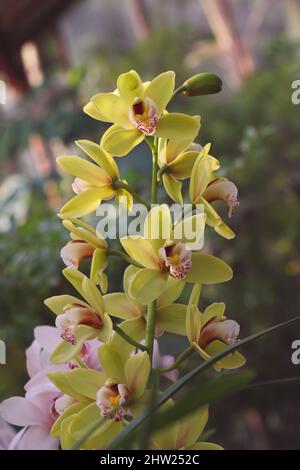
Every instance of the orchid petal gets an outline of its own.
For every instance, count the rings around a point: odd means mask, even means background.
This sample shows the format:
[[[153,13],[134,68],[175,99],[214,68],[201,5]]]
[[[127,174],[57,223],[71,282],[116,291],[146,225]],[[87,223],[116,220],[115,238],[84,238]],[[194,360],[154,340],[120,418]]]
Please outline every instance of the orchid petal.
[[[158,254],[155,250],[152,244],[152,241],[139,236],[128,236],[120,239],[121,244],[128,254],[130,256],[139,263],[147,268],[152,269],[159,269],[160,265],[160,260]]]
[[[101,93],[92,97],[91,101],[95,104],[98,109],[110,122],[115,123],[122,127],[126,129],[132,128],[132,125],[128,117],[128,107],[125,101],[119,96],[113,93]]]
[[[175,85],[175,74],[173,71],[170,71],[162,73],[153,79],[145,91],[145,97],[150,98],[156,105],[158,112],[159,117],[166,107],[172,97]]]
[[[126,155],[145,139],[145,135],[137,129],[124,129],[117,125],[113,125],[103,134],[100,145],[105,149],[117,157],[121,157]]]
[[[177,139],[179,140],[184,139],[194,139],[198,133],[200,128],[200,117],[196,116],[192,117],[181,113],[167,113],[158,121],[155,136],[162,138]]]
[[[180,304],[172,304],[163,307],[157,308],[156,313],[156,319],[155,324],[159,331],[166,331],[171,333],[186,336],[186,318],[187,306]]]
[[[160,272],[156,270],[144,268],[138,271],[132,279],[129,289],[130,296],[136,299],[143,304],[147,304],[159,297],[165,286],[167,280],[168,274],[165,272]]]
[[[87,154],[91,158],[110,175],[113,180],[119,178],[119,171],[116,163],[112,156],[97,144],[91,141],[87,140],[79,140],[75,142],[77,146]]]
[[[67,172],[73,176],[78,177],[83,180],[95,186],[106,186],[111,184],[112,180],[109,174],[105,170],[94,164],[80,157],[71,155],[69,156],[61,156],[57,158],[57,163]]]
[[[192,253],[192,266],[185,279],[186,282],[190,282],[206,284],[216,284],[229,281],[233,275],[232,269],[224,261],[219,258],[210,255],[206,255],[199,253]]]

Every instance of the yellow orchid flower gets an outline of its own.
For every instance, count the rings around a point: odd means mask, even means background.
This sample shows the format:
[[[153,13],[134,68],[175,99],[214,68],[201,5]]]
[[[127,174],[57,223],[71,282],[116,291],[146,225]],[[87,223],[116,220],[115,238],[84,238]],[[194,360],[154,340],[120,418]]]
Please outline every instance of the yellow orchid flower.
[[[143,266],[130,280],[128,291],[131,297],[142,303],[147,304],[158,298],[163,291],[170,276],[176,279],[186,282],[200,282],[204,284],[213,284],[228,281],[232,276],[232,269],[221,260],[215,257],[197,252],[193,252],[189,249],[190,243],[197,245],[201,239],[205,225],[205,219],[202,214],[194,215],[173,226],[169,207],[165,204],[157,206],[150,210],[145,220],[144,237],[138,236],[121,237],[120,241],[123,247],[131,257]],[[193,241],[185,236],[186,227],[197,226]]]
[[[96,338],[103,342],[107,342],[110,338],[112,334],[112,322],[109,316],[104,310],[104,306],[102,296],[94,283],[81,273],[71,268],[65,268],[63,272],[65,276],[85,300],[85,301],[70,295],[60,295],[47,298],[44,302],[47,307],[57,315],[55,324],[60,331],[62,340],[53,352],[51,356],[52,362],[59,364],[68,362],[81,352],[83,347],[84,341]]]
[[[143,141],[146,135],[152,135],[163,138],[181,137],[194,139],[199,130],[200,124],[199,116],[192,117],[181,113],[166,113],[165,109],[173,95],[175,84],[175,73],[171,71],[160,74],[150,82],[142,82],[140,77],[136,71],[132,70],[119,76],[117,82],[117,89],[110,93],[101,93],[94,96],[84,108],[86,113],[95,119],[113,124],[104,134],[101,141],[101,146],[118,157],[126,155],[136,146]]]
[[[140,269],[129,265],[125,271],[123,284],[124,288],[124,292],[119,292],[107,294],[103,297],[106,312],[111,316],[125,320],[120,326],[126,334],[138,341],[144,340],[146,332],[147,305],[139,302],[130,295],[129,287],[132,279]],[[169,276],[163,290],[157,300],[155,321],[156,335],[160,335],[165,331],[175,334],[186,335],[185,319],[187,306],[179,303],[174,303],[176,299],[180,296],[184,288],[185,283]],[[123,341],[119,335],[114,334],[111,340],[111,344],[118,344]],[[129,350],[134,348],[124,342],[124,348],[129,346]]]
[[[70,232],[71,240],[61,250],[60,254],[67,267],[78,268],[81,261],[86,258],[92,258],[90,272],[90,278],[96,285],[99,284],[103,293],[106,293],[108,285],[107,275],[104,272],[107,266],[108,250],[108,245],[104,238],[100,238],[100,234],[96,232],[94,228],[83,222],[75,219],[71,220],[63,220],[63,226]]]
[[[80,140],[75,143],[96,163],[92,163],[83,158],[73,155],[61,156],[57,158],[57,162],[61,167],[75,178],[72,188],[77,195],[65,204],[60,211],[61,218],[77,218],[82,217],[96,210],[99,206],[102,200],[107,200],[116,197],[118,201],[120,196],[127,196],[127,205],[130,209],[132,205],[132,197],[130,193],[122,188],[114,187],[115,181],[125,181],[121,180],[118,168],[112,156],[97,144],[87,140]]]
[[[165,189],[170,198],[183,206],[183,200],[181,191],[182,185],[181,181],[190,177],[191,175],[194,164],[202,148],[199,144],[192,143],[194,142],[186,139],[180,140],[160,139],[158,151],[158,164],[160,168],[158,174],[158,178],[162,180]]]
[[[216,444],[208,442],[197,442],[203,432],[208,420],[208,405],[197,410],[192,414],[182,419],[173,425],[167,427],[161,431],[155,433],[152,439],[153,450],[223,450],[223,448]]]
[[[225,303],[214,303],[207,307],[203,313],[199,312],[198,305],[201,288],[199,284],[194,286],[188,307],[186,319],[186,329],[188,338],[191,344],[204,360],[208,360],[212,357],[236,342],[240,329],[239,324],[233,320],[227,320],[224,315],[225,307]],[[213,368],[217,371],[224,369],[233,369],[241,367],[245,362],[245,357],[236,350],[235,352],[227,356],[213,365]]]
[[[149,356],[145,351],[130,356],[111,346],[104,345],[99,348],[99,357],[103,371],[99,372],[91,369],[75,369],[69,372],[59,371],[47,374],[51,381],[67,396],[73,399],[71,406],[65,409],[53,426],[51,433],[53,437],[58,437],[64,441],[68,441],[66,447],[70,448],[74,442],[82,436],[87,428],[102,417],[104,422],[99,424],[98,429],[82,444],[81,449],[104,449],[109,443],[121,430],[128,416],[134,416],[139,413],[147,397],[146,387],[150,372],[150,365]],[[69,439],[65,438],[66,433]]]
[[[231,217],[234,211],[239,205],[237,198],[238,191],[236,186],[230,181],[224,178],[219,178],[214,172],[221,166],[217,159],[209,155],[211,145],[207,144],[202,150],[196,160],[191,174],[190,187],[190,199],[193,204],[203,204],[207,216],[206,223],[210,226],[214,228],[216,232],[227,239],[232,239],[235,235],[233,231],[226,225],[210,203],[218,200],[222,200],[228,205],[229,211],[229,217]]]

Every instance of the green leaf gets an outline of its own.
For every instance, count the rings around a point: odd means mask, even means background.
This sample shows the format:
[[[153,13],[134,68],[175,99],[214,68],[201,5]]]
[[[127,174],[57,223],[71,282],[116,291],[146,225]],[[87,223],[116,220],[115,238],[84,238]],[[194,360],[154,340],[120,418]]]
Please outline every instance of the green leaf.
[[[249,372],[234,374],[229,375],[225,374],[219,375],[203,385],[202,383],[185,394],[171,406],[159,413],[155,419],[154,430],[156,431],[179,420],[179,419],[194,413],[199,408],[208,403],[215,402],[226,397],[241,387],[242,387],[252,379],[253,374]]]

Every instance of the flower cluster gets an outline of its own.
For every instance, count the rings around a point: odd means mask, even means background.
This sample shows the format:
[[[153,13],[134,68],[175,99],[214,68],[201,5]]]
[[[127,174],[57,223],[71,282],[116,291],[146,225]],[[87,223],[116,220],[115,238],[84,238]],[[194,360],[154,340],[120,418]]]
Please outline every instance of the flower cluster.
[[[194,96],[220,91],[220,80],[212,74],[198,74],[175,90],[175,73],[170,71],[160,74],[150,82],[143,82],[137,72],[131,71],[118,76],[116,91],[108,93],[98,93],[83,109],[92,118],[111,124],[98,143],[82,140],[75,142],[86,156],[66,155],[57,158],[59,166],[75,178],[72,186],[75,196],[62,207],[59,215],[71,238],[61,251],[61,257],[66,265],[63,274],[79,295],[57,295],[45,300],[45,304],[55,315],[55,327],[38,327],[35,331],[35,341],[27,352],[27,364],[30,380],[25,386],[26,396],[7,399],[0,406],[0,414],[6,421],[22,428],[10,444],[11,449],[79,448],[84,449],[105,449],[131,421],[150,405],[155,387],[153,377],[160,378],[161,391],[171,381],[176,382],[179,376],[178,367],[186,354],[182,354],[176,359],[171,355],[159,356],[158,338],[166,332],[186,337],[190,344],[186,353],[196,352],[205,362],[237,341],[240,329],[238,323],[225,317],[224,303],[213,303],[200,312],[199,301],[201,286],[228,282],[232,277],[232,270],[224,261],[206,252],[200,242],[208,225],[228,240],[235,235],[213,207],[214,201],[223,201],[228,207],[230,217],[238,206],[237,189],[234,183],[218,175],[219,161],[210,154],[210,143],[203,147],[195,141],[200,128],[200,117],[167,111],[168,104],[179,93]],[[124,201],[127,209],[131,210],[135,199],[144,203],[147,209],[143,235],[120,237],[120,250],[112,249],[108,240],[81,218],[96,211],[102,201],[113,200],[116,205]],[[148,448],[153,449],[221,449],[217,444],[198,441],[208,419],[208,405],[148,436]],[[116,157],[124,157],[145,139],[152,152],[151,200],[145,203],[121,176]],[[123,274],[123,292],[111,292],[106,271],[112,256],[118,256],[128,264]],[[180,219],[173,220],[167,199],[184,206],[183,180],[189,180],[189,203],[191,210]],[[214,364],[215,371],[241,367],[246,359],[235,351]],[[90,259],[90,269],[88,277],[80,271],[82,259]],[[181,301],[186,285],[192,285],[189,302]],[[164,200],[158,203],[158,185],[165,189]],[[192,238],[187,236],[186,227],[196,227]],[[202,214],[196,209],[201,204]]]

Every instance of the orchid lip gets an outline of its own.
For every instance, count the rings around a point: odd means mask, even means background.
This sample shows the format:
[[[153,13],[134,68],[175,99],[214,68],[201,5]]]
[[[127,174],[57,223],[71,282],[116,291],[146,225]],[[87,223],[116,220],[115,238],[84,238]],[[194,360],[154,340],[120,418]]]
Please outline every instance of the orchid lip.
[[[192,265],[192,255],[191,251],[186,249],[185,245],[180,242],[178,243],[174,243],[160,249],[159,254],[161,258],[165,268],[173,278],[180,280],[183,280],[186,276],[190,270]]]
[[[150,98],[146,98],[146,100],[139,99],[137,98],[134,102],[129,111],[129,119],[136,128],[142,132],[147,135],[152,135],[155,133],[157,125],[157,109],[156,105]]]

